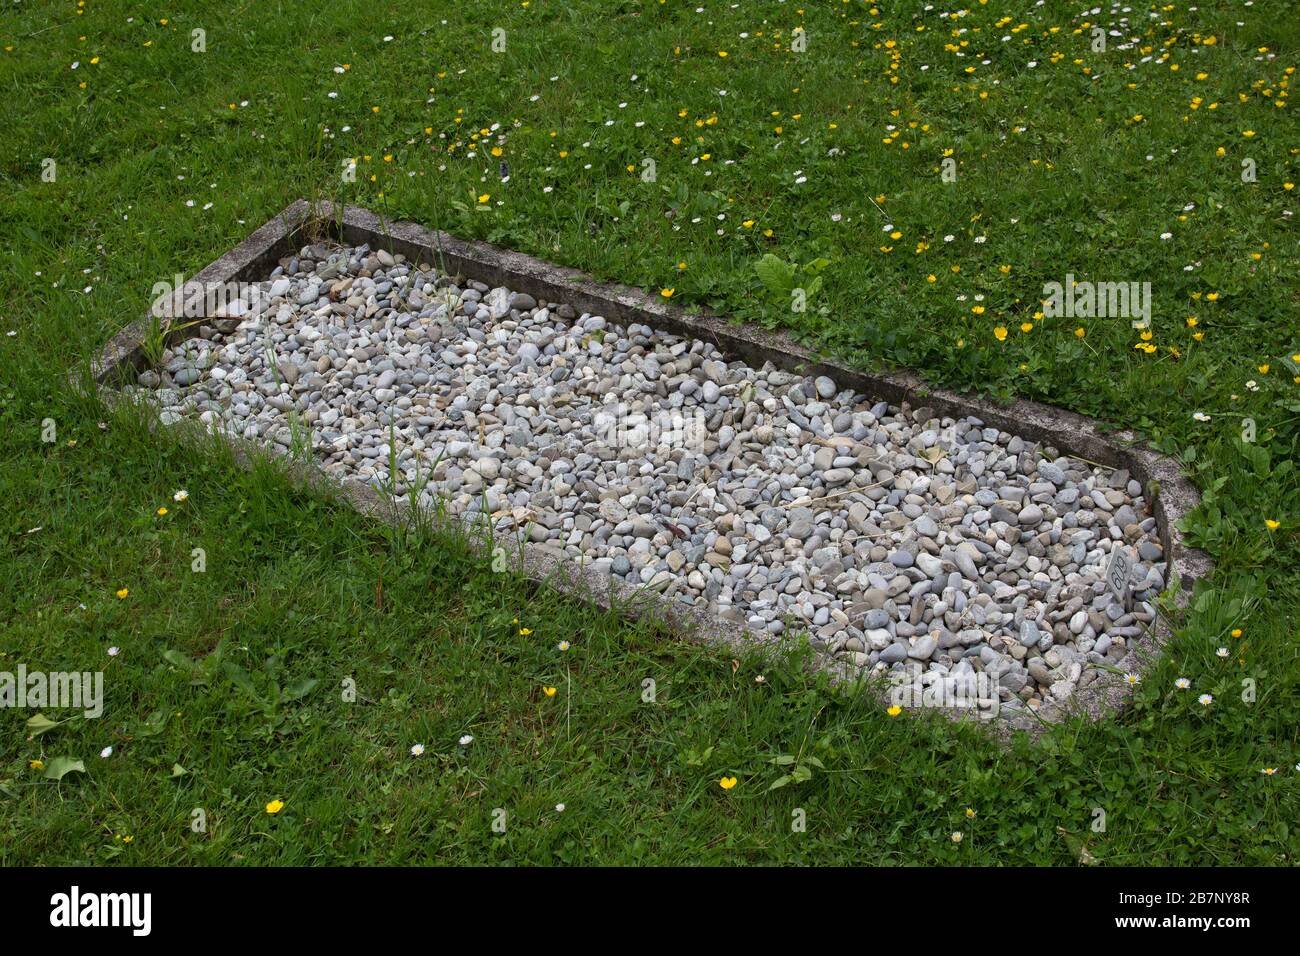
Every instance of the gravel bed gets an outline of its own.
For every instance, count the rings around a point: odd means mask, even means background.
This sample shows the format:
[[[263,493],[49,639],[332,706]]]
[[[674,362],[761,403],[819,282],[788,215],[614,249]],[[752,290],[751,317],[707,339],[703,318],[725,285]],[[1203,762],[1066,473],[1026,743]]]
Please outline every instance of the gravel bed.
[[[831,380],[728,361],[709,344],[657,332],[475,282],[457,282],[431,266],[370,249],[313,244],[198,322],[197,335],[167,350],[159,367],[142,373],[134,390],[151,392],[166,422],[197,415],[211,428],[289,448],[311,447],[327,473],[431,504],[435,494],[457,516],[481,516],[632,583],[646,584],[772,636],[806,631],[815,645],[852,664],[959,691],[979,680],[1012,709],[1067,701],[1127,655],[1127,645],[1149,628],[1167,568],[1141,485],[1124,471],[1097,467],[969,419],[944,418],[923,407],[901,409],[842,390]],[[1121,604],[1104,579],[1112,549],[1123,547],[1132,561],[1130,600]]]

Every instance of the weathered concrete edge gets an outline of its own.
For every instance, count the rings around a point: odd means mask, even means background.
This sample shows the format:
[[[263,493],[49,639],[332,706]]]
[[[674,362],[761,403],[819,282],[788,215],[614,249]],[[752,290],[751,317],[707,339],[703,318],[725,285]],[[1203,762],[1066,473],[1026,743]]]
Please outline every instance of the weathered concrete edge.
[[[155,310],[169,316],[184,316],[184,303],[202,296],[205,285],[259,278],[264,267],[268,273],[277,263],[280,248],[307,225],[311,217],[311,204],[301,200],[290,205],[277,216],[254,231],[248,238],[197,273],[170,297],[163,297],[152,303],[150,313],[132,322],[115,335],[92,361],[90,371],[93,382],[101,385],[120,379],[127,368],[140,369],[146,361],[145,345],[153,325],[152,315]],[[169,338],[180,337],[175,330]]]
[[[583,273],[485,243],[460,239],[410,222],[387,222],[366,209],[298,200],[191,279],[183,297],[201,290],[203,284],[260,279],[313,228],[349,244],[367,243],[487,284],[501,285],[624,323],[635,322],[711,342],[728,356],[759,364],[764,362],[805,375],[829,374],[841,386],[900,405],[925,405],[948,417],[976,416],[992,426],[1055,447],[1064,452],[1108,467],[1125,468],[1142,483],[1160,482],[1155,510],[1166,558],[1185,589],[1214,570],[1208,554],[1186,546],[1176,523],[1199,503],[1199,494],[1173,461],[1137,444],[1134,434],[1124,430],[1105,437],[1093,419],[1022,398],[1000,406],[978,397],[932,388],[912,372],[871,373],[840,366],[809,351],[786,334],[742,326],[706,310],[691,314],[661,298],[624,285],[600,283]],[[631,618],[651,615],[685,637],[739,648],[778,644],[780,640],[671,599],[671,589],[660,597],[600,574],[543,545],[525,543],[508,549],[518,570],[534,581]],[[1123,706],[1128,694],[1126,684],[1103,677],[1062,706],[1048,701],[1037,713],[1023,712],[986,724],[1005,734],[1020,728],[1036,735],[1050,723],[1078,714],[1094,720]],[[143,363],[149,317],[130,324],[107,344],[92,367],[93,378],[108,402],[121,396],[107,385]],[[360,511],[390,522],[407,518],[370,487],[350,483],[341,487],[346,500]],[[1131,643],[1129,652],[1117,670],[1142,670],[1171,634],[1167,623],[1161,617],[1143,638]],[[297,478],[338,489],[340,485],[301,463],[293,463]],[[817,662],[839,677],[851,677],[850,668],[822,653]],[[514,543],[512,539],[498,539],[493,546]]]

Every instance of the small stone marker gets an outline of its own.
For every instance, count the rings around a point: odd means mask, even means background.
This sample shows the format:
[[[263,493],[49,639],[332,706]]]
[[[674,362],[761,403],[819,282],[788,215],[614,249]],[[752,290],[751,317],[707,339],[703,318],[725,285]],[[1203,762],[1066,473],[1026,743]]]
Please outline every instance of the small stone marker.
[[[1112,592],[1121,604],[1127,608],[1129,600],[1129,588],[1133,564],[1126,548],[1118,546],[1112,549],[1110,559],[1106,568],[1105,574],[1107,582]]]

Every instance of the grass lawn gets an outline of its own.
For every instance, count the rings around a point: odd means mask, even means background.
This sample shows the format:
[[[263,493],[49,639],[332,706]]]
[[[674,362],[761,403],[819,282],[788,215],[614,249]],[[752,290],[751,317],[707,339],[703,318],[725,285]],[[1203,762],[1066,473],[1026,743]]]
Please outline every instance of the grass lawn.
[[[106,711],[33,735],[30,710],[0,710],[0,864],[782,863],[829,864],[1293,864],[1300,849],[1300,481],[1294,467],[1300,435],[1300,128],[1294,102],[1300,21],[1283,1],[1134,4],[1127,27],[1059,2],[896,3],[609,0],[283,4],[67,2],[12,5],[0,26],[0,543],[0,669],[105,671]],[[1120,718],[999,746],[983,733],[922,713],[889,717],[872,695],[828,687],[791,660],[735,660],[494,573],[460,541],[379,527],[323,493],[297,491],[273,463],[243,470],[215,443],[186,441],[70,391],[66,376],[148,306],[154,284],[197,271],[297,197],[341,199],[791,331],[849,364],[914,367],[938,385],[1053,402],[1138,431],[1185,465],[1205,499],[1186,529],[1217,565],[1173,619],[1176,637]],[[1152,326],[1144,336],[1125,319],[1042,316],[1043,285],[1075,279],[1152,283]],[[813,293],[802,313],[762,281],[754,265],[769,253]],[[795,766],[806,779],[772,789]]]

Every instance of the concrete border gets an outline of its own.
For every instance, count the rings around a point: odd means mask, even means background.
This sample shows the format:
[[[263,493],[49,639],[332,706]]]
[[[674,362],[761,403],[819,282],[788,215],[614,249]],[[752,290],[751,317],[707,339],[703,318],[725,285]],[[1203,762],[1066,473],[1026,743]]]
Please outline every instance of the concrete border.
[[[1184,597],[1194,581],[1208,577],[1214,569],[1208,554],[1186,546],[1177,522],[1199,504],[1199,494],[1174,461],[1141,445],[1133,431],[1104,434],[1094,419],[1022,398],[1001,406],[983,398],[932,388],[912,372],[871,373],[838,365],[806,349],[787,334],[748,327],[705,310],[689,313],[656,295],[622,285],[600,283],[582,273],[480,242],[464,240],[408,222],[387,222],[364,208],[298,200],[250,235],[248,239],[197,273],[169,303],[159,302],[169,315],[185,314],[178,308],[209,284],[263,280],[281,258],[307,243],[324,239],[388,250],[458,275],[599,315],[619,324],[637,323],[710,342],[731,359],[776,366],[803,375],[829,375],[840,385],[898,406],[929,407],[942,417],[976,416],[989,425],[1107,467],[1124,468],[1145,485],[1160,483],[1154,510],[1170,574],[1180,578]],[[678,601],[647,599],[647,590],[618,582],[580,565],[555,548],[526,542],[511,549],[518,568],[531,579],[628,617],[652,616],[689,638],[746,647],[780,641]],[[145,344],[156,325],[147,315],[116,334],[92,362],[91,377],[108,402],[121,399],[116,387],[147,363]],[[1048,723],[1077,714],[1095,719],[1124,705],[1128,687],[1103,677],[1062,706],[1048,701],[1036,714],[1024,711],[994,723],[1000,730],[1023,729],[1036,733]],[[388,501],[366,485],[342,485],[344,497],[360,511],[389,521],[403,520]],[[1170,635],[1167,623],[1161,617],[1119,664],[1120,670],[1140,670]],[[298,464],[292,469],[298,479],[337,488],[341,486],[314,469]],[[821,662],[846,677],[846,668],[823,655]],[[184,338],[184,327],[167,333],[168,340]],[[237,451],[247,461],[248,448]]]

